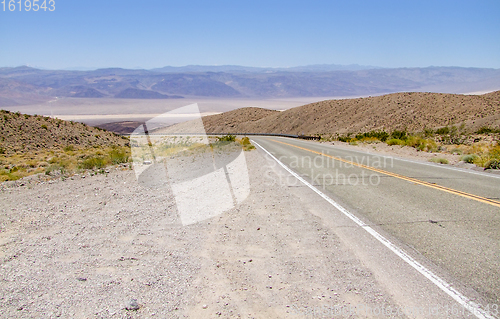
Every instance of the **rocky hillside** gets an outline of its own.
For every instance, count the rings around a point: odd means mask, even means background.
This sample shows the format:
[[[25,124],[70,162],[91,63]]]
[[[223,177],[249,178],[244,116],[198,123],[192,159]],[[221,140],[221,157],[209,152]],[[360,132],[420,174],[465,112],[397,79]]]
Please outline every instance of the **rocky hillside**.
[[[261,109],[253,108],[246,108],[211,116],[204,117],[205,130],[209,133],[275,133],[298,134],[315,134],[356,133],[377,130],[391,131],[397,129],[405,129],[409,131],[418,131],[427,128],[435,128],[450,125],[460,125],[465,124],[466,129],[473,130],[485,126],[500,128],[500,90],[492,93],[481,95],[470,95],[427,93],[398,93],[374,97],[339,100],[328,100],[293,108],[283,112],[265,112]]]
[[[113,145],[118,146],[123,146],[129,143],[127,139],[113,133],[97,128],[88,126],[81,123],[65,121],[42,116],[34,116],[0,110],[0,152],[6,154],[11,154],[17,152],[26,152],[57,147],[63,147],[71,145],[75,147],[109,146]]]

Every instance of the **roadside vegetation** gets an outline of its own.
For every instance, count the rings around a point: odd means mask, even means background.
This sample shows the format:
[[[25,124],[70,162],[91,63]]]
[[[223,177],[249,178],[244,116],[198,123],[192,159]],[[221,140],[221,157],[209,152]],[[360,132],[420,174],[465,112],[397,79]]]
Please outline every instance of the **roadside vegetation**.
[[[63,148],[58,148],[5,155],[0,155],[0,182],[16,180],[27,176],[41,173],[51,176],[69,176],[78,173],[82,173],[86,170],[92,170],[93,173],[104,173],[104,168],[111,165],[115,165],[129,162],[130,156],[130,148],[125,146],[103,147],[80,148],[70,145]]]
[[[408,132],[405,130],[395,130],[391,132],[379,131],[374,131],[355,134],[354,133],[327,137],[322,138],[323,141],[332,141],[336,140],[354,145],[361,143],[369,144],[384,143],[390,146],[401,147],[411,147],[423,152],[442,153],[461,155],[460,160],[466,163],[474,164],[485,169],[500,169],[500,128],[482,127],[474,132],[467,132],[464,125],[460,126],[447,126],[434,129],[425,129],[419,132]],[[448,164],[447,160],[443,158],[434,158],[431,161],[443,164]]]
[[[23,114],[0,110],[0,182],[16,180],[28,176],[41,173],[50,176],[66,176],[92,169],[92,173],[103,172],[105,167],[129,162],[130,154],[129,139],[114,133],[80,123],[61,120],[44,116]]]

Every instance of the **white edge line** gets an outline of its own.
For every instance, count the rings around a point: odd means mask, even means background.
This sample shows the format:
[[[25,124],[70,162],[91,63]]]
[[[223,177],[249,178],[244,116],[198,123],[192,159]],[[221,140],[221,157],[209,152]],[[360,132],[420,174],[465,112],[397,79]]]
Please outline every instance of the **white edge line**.
[[[336,202],[326,195],[289,168],[259,144],[253,140],[251,142],[259,147],[287,171],[337,209],[354,222],[365,230],[376,239],[420,273],[432,282],[439,288],[460,304],[465,309],[469,311],[478,318],[483,319],[496,319],[484,310],[480,308],[480,305],[472,301],[455,289],[452,286],[425,267],[387,239]]]

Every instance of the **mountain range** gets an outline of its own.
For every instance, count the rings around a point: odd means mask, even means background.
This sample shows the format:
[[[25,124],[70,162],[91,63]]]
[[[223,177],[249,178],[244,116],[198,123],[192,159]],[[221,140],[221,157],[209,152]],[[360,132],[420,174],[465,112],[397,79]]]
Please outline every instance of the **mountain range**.
[[[110,68],[87,71],[43,70],[25,66],[0,68],[0,106],[10,106],[40,103],[56,98],[90,98],[161,99],[191,97],[234,98],[264,98],[327,97],[353,97],[412,91],[450,93],[465,93],[481,91],[492,91],[500,89],[500,69],[448,67],[407,68],[382,68],[354,65],[347,66],[329,65],[319,65],[285,68],[260,68],[226,65],[228,66],[201,66],[167,67],[149,70]]]

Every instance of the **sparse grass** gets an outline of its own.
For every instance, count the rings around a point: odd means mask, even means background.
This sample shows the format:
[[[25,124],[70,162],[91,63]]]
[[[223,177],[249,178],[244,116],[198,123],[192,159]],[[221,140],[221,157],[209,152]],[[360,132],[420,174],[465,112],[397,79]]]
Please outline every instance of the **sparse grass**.
[[[499,129],[495,129],[487,126],[482,126],[477,132],[476,130],[476,134],[485,134],[496,133],[500,133],[500,127]]]
[[[428,160],[431,162],[442,164],[447,164],[450,162],[447,159],[443,158],[432,158]]]
[[[381,142],[378,138],[374,137],[364,137],[360,140],[362,143],[371,144],[375,143],[379,143]]]
[[[433,140],[429,139],[425,139],[418,136],[409,136],[404,143],[404,145],[418,149],[420,151],[435,152],[438,150],[438,146],[436,142]]]
[[[91,147],[78,149],[71,147],[45,149],[18,154],[0,155],[0,181],[9,181],[16,180],[31,175],[45,172],[46,175],[56,176],[61,175],[71,175],[81,169],[101,169],[109,165],[124,163],[128,162],[130,157],[130,148],[122,146],[117,147],[97,148]]]
[[[117,164],[125,163],[129,161],[129,154],[125,149],[121,148],[113,148],[108,152],[110,159],[111,163],[116,165]]]
[[[237,143],[238,141],[242,146],[244,151],[249,151],[256,148],[252,145],[248,137],[244,137],[241,139],[237,139]]]
[[[404,145],[404,141],[403,141],[399,139],[393,138],[389,140],[388,139],[387,143],[389,146],[398,145]]]
[[[478,156],[474,154],[467,154],[469,155],[465,155],[460,158],[460,160],[465,162],[466,163],[472,163],[470,164],[474,163],[474,161]]]
[[[96,169],[94,168],[100,169],[104,167],[109,163],[103,156],[95,155],[91,155],[80,162],[79,167],[83,169]]]

